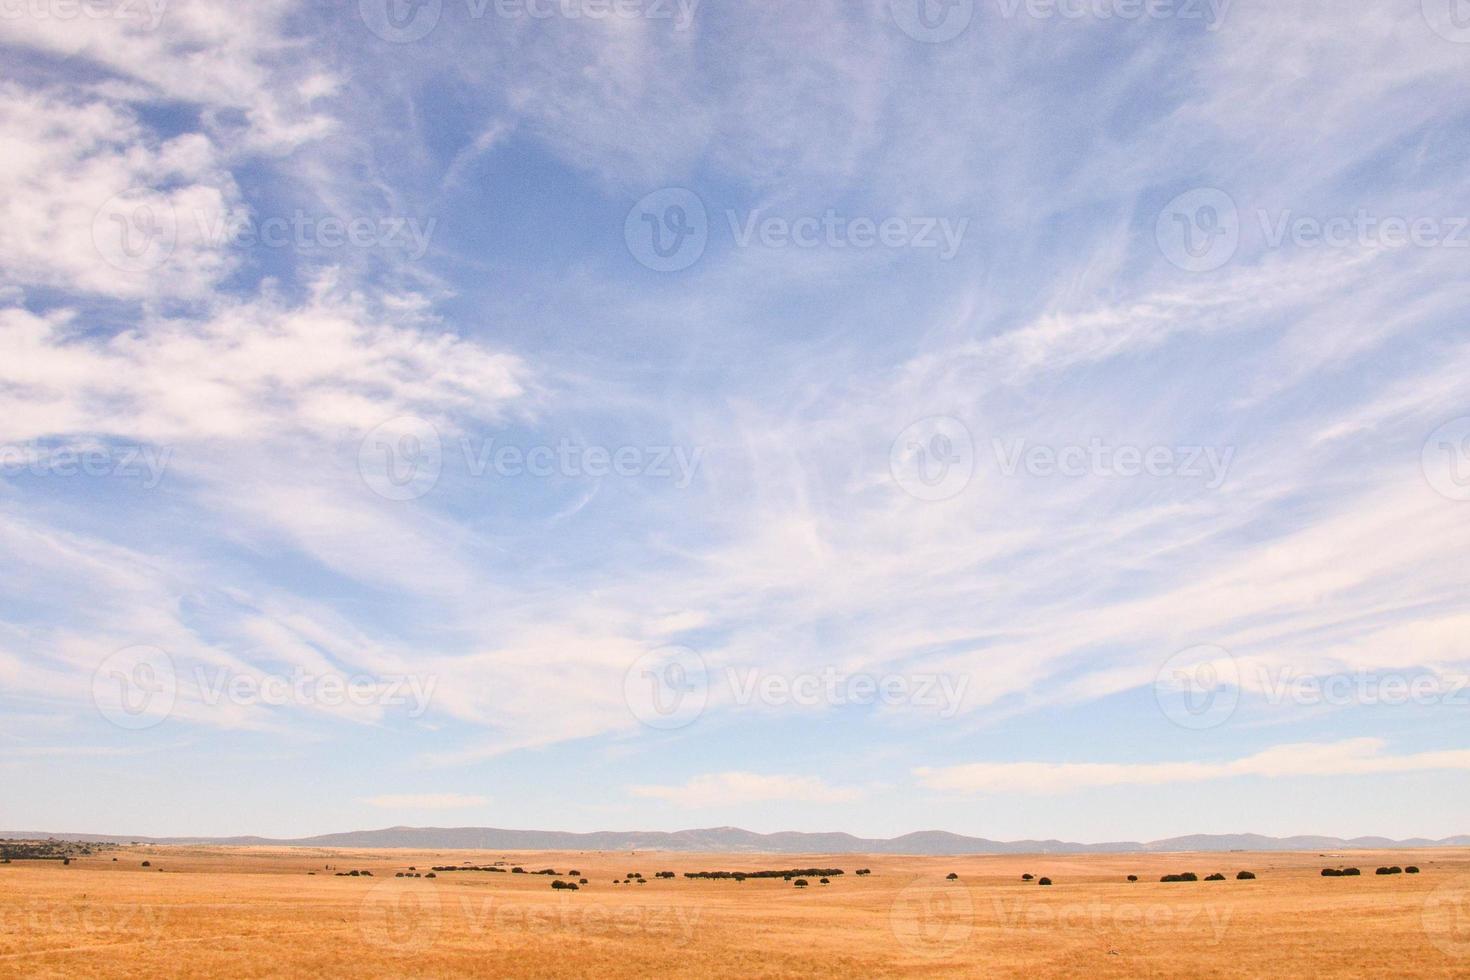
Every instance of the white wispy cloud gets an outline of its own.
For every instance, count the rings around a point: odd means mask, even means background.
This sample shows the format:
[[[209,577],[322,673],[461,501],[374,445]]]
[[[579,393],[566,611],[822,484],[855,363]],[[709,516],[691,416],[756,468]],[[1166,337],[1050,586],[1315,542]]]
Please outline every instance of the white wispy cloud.
[[[489,798],[485,796],[454,793],[440,793],[436,794],[390,794],[364,798],[360,801],[374,807],[385,809],[412,810],[422,810],[459,809],[485,806],[489,804]]]
[[[852,801],[866,795],[860,788],[832,786],[819,777],[732,771],[697,776],[680,785],[637,785],[627,788],[631,794],[638,797],[661,800],[690,808],[702,808],[766,802],[793,802],[828,803]]]
[[[1273,778],[1332,776],[1470,770],[1470,750],[1443,750],[1394,755],[1385,753],[1386,741],[1376,738],[1359,738],[1330,743],[1304,743],[1283,745],[1227,762],[1111,763],[1051,763],[1029,762],[978,763],[935,768],[921,767],[913,771],[919,783],[926,788],[949,792],[976,793],[1065,793],[1112,786],[1155,786],[1202,782],[1251,776]]]

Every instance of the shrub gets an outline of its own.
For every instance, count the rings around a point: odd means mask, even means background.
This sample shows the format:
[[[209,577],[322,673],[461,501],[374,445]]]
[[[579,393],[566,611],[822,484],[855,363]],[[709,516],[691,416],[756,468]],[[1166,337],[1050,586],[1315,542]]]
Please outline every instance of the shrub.
[[[579,878],[579,884],[584,885],[588,884],[589,882],[587,878]]]
[[[946,876],[946,880],[955,881],[953,880],[958,880],[958,875],[955,873],[951,873]]]
[[[1409,866],[1404,869],[1405,873],[1410,874],[1420,874],[1420,869],[1416,866]]]
[[[1222,881],[1226,880],[1225,875],[1221,873],[1215,873],[1206,877],[1205,881]]]
[[[798,888],[804,888],[808,886],[808,882],[804,879],[796,879],[794,882],[794,886]]]
[[[1247,871],[1240,871],[1236,876],[1237,880],[1253,880],[1257,877],[1253,872]]]
[[[578,885],[573,883],[566,882],[559,880],[554,880],[551,884],[551,888],[559,890],[578,890]]]
[[[1398,866],[1390,866],[1388,867],[1381,867],[1377,869],[1375,873],[1379,875],[1391,875],[1403,873],[1403,869]]]
[[[430,872],[424,877],[429,878],[436,878],[436,873],[432,872]]]
[[[824,877],[819,880],[819,884],[825,885],[830,884],[830,880]]]
[[[526,872],[523,867],[514,867],[511,869],[511,873],[520,874],[525,874]]]
[[[1361,872],[1359,868],[1353,867],[1341,870],[1341,876],[1360,876]]]
[[[1021,877],[1023,881],[1030,881],[1034,880],[1034,875],[1028,873],[1024,873]]]
[[[1342,875],[1341,871],[1336,869],[1324,868],[1321,872],[1321,877],[1337,877]]]
[[[1161,882],[1195,882],[1199,880],[1197,875],[1191,871],[1186,873],[1165,875],[1161,878]]]
[[[1038,885],[1043,886],[1052,886],[1052,880],[1047,877],[1043,877],[1038,880]]]
[[[141,863],[141,867],[151,867],[151,862],[146,860]]]
[[[1139,879],[1137,875],[1129,874],[1126,879],[1130,882],[1137,882]]]

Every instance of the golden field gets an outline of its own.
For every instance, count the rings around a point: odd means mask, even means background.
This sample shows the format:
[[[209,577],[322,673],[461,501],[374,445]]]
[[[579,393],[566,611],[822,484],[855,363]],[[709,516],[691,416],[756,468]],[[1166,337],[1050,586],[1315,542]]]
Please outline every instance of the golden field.
[[[123,847],[62,863],[22,861],[0,866],[0,975],[32,977],[375,977],[914,976],[1470,976],[1470,850],[1317,853],[920,857],[653,853],[408,851],[193,847]],[[394,878],[408,867],[496,863],[579,872],[590,882],[575,892],[554,891],[547,876],[466,871],[425,878]],[[802,890],[780,879],[687,880],[685,871],[814,868],[842,868],[848,873]],[[1161,874],[1225,872],[1226,882],[1159,883]],[[1418,865],[1423,874],[1380,877],[1372,872],[1381,864]],[[1358,866],[1362,878],[1321,878],[1323,866]],[[1023,872],[1054,879],[1050,888],[1021,881]],[[646,876],[647,884],[613,884],[632,871]],[[337,877],[350,869],[371,870],[373,877]],[[1257,881],[1235,881],[1237,870],[1254,870]],[[659,871],[676,871],[676,880],[655,879]]]

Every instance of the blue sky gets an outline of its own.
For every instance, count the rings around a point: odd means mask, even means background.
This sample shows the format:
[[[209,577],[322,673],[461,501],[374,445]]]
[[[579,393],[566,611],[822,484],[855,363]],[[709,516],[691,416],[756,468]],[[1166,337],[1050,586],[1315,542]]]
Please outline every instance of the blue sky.
[[[1455,835],[1470,802],[1470,400],[1466,399],[1470,17],[1451,0],[1163,2],[770,2],[378,0],[332,4],[33,0],[0,16],[0,124],[8,154],[0,191],[0,828],[128,833],[298,835],[395,824],[651,830],[720,825],[892,835],[932,827],[997,838],[1146,839],[1193,832]]]

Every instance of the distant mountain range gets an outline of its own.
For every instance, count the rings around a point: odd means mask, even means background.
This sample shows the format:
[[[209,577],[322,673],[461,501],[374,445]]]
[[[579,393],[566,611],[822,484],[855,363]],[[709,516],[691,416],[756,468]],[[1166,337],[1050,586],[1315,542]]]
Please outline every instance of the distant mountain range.
[[[843,833],[756,833],[731,827],[665,832],[603,832],[583,833],[485,828],[421,828],[401,826],[378,830],[345,832],[303,838],[277,839],[250,836],[217,838],[189,837],[160,838],[122,835],[0,831],[0,838],[189,845],[444,849],[507,851],[522,850],[737,852],[806,854],[887,854],[920,855],[1246,851],[1319,851],[1357,849],[1375,850],[1459,846],[1470,846],[1470,835],[1439,840],[1422,839],[1396,840],[1380,837],[1341,838],[1321,836],[1269,837],[1255,834],[1193,835],[1148,842],[1116,842],[1089,844],[1051,840],[997,841],[939,831],[916,832],[890,839],[866,839]]]

